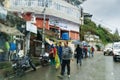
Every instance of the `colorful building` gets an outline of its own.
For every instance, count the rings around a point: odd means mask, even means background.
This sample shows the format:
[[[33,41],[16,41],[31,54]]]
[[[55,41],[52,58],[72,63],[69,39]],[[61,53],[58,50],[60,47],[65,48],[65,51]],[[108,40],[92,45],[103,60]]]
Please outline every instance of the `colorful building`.
[[[81,21],[80,22],[81,13],[80,9],[81,11],[80,5],[79,7],[74,5],[73,2],[69,2],[68,0],[5,0],[4,5],[8,11],[11,11],[18,14],[19,16],[23,18],[27,21],[31,21],[31,20],[35,21],[34,23],[37,27],[37,29],[42,29],[44,26],[46,30],[49,31],[49,30],[53,31],[59,35],[57,35],[61,40],[63,35],[64,34],[66,33],[69,37],[69,39],[74,39],[79,40],[79,29]],[[81,1],[80,2],[84,0],[77,0],[79,1],[77,2]],[[44,19],[45,21],[45,27],[44,24]],[[45,20],[44,17],[44,13],[45,15]]]

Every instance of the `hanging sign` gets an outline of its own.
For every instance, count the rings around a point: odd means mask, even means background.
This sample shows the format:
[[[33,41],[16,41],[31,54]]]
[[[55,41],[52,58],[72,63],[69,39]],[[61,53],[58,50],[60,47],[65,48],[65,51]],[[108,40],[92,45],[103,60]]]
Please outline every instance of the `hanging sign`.
[[[37,27],[33,24],[31,22],[27,21],[26,24],[26,30],[34,33],[37,34]]]

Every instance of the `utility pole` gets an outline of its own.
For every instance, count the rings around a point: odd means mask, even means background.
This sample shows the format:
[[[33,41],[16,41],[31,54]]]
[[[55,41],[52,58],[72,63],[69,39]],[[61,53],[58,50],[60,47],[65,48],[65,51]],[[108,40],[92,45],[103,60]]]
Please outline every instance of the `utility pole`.
[[[44,8],[42,14],[43,12],[43,22],[42,35],[42,49],[41,53],[44,54],[45,52],[45,33],[46,21],[46,13],[45,15],[46,7],[47,5],[46,0],[44,0]]]
[[[81,27],[82,27],[84,23],[84,20],[83,9],[81,5],[80,10],[80,15],[81,13],[80,19],[80,31],[79,29],[80,33],[80,41],[82,41],[82,28]]]

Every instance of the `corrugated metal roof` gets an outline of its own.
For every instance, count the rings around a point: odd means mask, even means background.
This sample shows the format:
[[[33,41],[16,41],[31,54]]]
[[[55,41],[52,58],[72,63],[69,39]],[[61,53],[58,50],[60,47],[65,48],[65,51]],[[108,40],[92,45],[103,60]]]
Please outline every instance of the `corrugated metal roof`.
[[[20,32],[20,31],[15,28],[9,27],[5,25],[0,23],[0,32],[7,33],[5,34],[11,35],[18,36],[16,35],[24,36],[24,34]]]

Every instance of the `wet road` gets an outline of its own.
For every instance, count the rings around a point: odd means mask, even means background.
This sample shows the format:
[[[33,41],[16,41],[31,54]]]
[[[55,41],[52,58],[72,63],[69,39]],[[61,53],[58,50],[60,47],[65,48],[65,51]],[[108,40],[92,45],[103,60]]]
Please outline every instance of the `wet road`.
[[[82,63],[83,61],[83,63],[81,67],[78,65],[76,65],[76,61],[75,60],[71,62],[71,76],[69,79],[66,74],[62,80],[114,80],[120,80],[120,75],[119,77],[120,71],[120,62],[113,62],[112,56],[105,56],[101,53],[103,52],[97,52],[94,57],[95,58],[90,57],[92,58],[83,59]],[[25,74],[27,75],[24,75],[24,76],[20,78],[16,78],[10,79],[8,80],[60,80],[62,79],[60,79],[56,76],[58,76],[60,72],[60,70],[57,70],[57,72],[53,66],[49,66],[47,67],[40,67],[40,69],[39,69],[35,72],[30,72]]]

